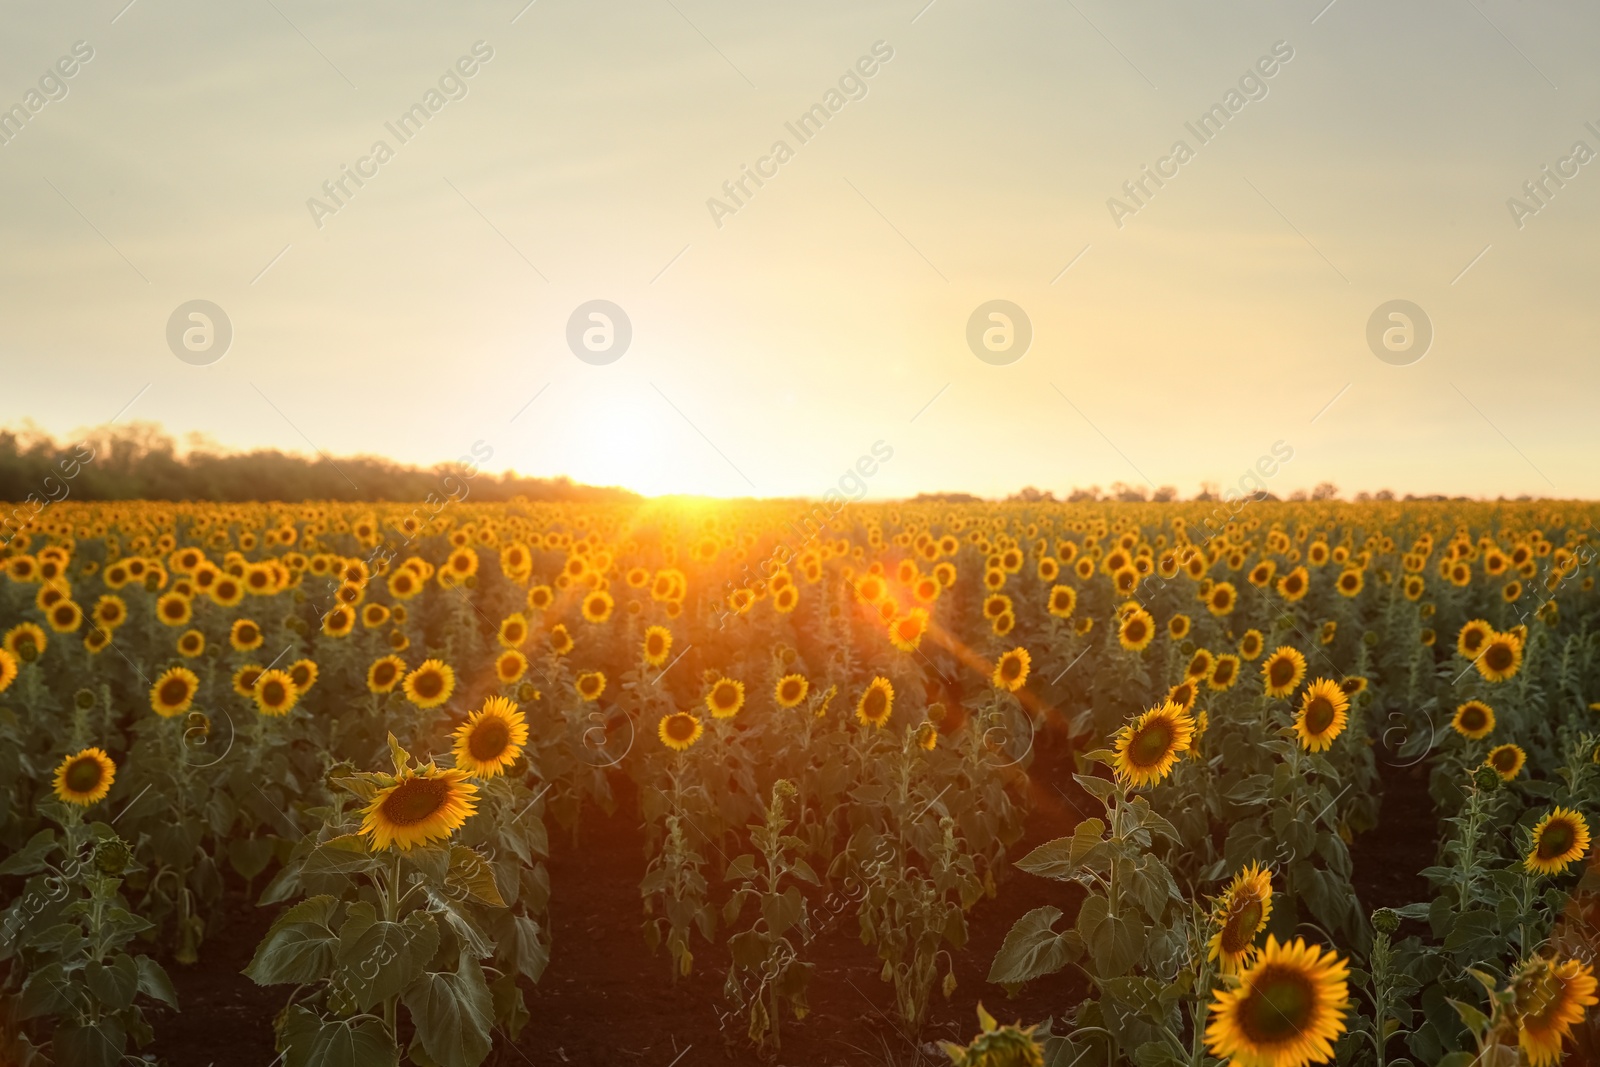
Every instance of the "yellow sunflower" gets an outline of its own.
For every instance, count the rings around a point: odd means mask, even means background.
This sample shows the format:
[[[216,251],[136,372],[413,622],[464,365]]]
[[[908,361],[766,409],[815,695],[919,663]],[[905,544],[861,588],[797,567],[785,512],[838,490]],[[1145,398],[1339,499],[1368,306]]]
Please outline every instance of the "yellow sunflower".
[[[1463,624],[1459,632],[1456,647],[1460,655],[1469,660],[1475,659],[1494,632],[1492,626],[1484,619],[1475,619]]]
[[[894,695],[894,689],[889,680],[880,676],[875,676],[861,696],[856,709],[856,716],[862,724],[881,728],[886,724],[892,713]]]
[[[1146,711],[1120,730],[1115,740],[1113,769],[1120,779],[1136,788],[1157,784],[1168,775],[1180,756],[1189,749],[1194,736],[1195,722],[1181,707],[1167,701],[1160,706]]]
[[[1526,753],[1516,744],[1507,743],[1495,747],[1488,752],[1485,762],[1495,770],[1504,781],[1514,781],[1526,763]]]
[[[704,730],[699,718],[687,712],[681,711],[664,715],[658,723],[658,737],[668,747],[677,751],[685,751],[700,739]]]
[[[1236,985],[1218,989],[1213,996],[1205,1039],[1211,1053],[1241,1067],[1298,1067],[1333,1060],[1333,1044],[1346,1030],[1344,1018],[1349,1006],[1348,965],[1334,953],[1297,939],[1281,946],[1271,934],[1257,960],[1241,974]]]
[[[512,700],[498,696],[491,696],[453,733],[455,766],[479,778],[489,778],[504,774],[505,770],[519,758],[528,739],[529,729],[525,717]]]
[[[1118,641],[1125,650],[1136,652],[1143,651],[1152,641],[1156,631],[1152,617],[1141,608],[1136,607],[1122,616],[1118,629]]]
[[[663,626],[656,625],[648,627],[645,631],[642,650],[645,661],[650,667],[660,667],[665,663],[673,642],[671,631]]]
[[[206,646],[205,637],[199,629],[191,629],[184,632],[177,641],[176,646],[179,653],[187,658],[194,658],[199,656],[203,653]]]
[[[65,757],[55,769],[53,787],[55,796],[63,802],[86,807],[99,801],[107,795],[114,781],[116,766],[107,753],[99,747],[89,747]]]
[[[1585,1017],[1586,1009],[1600,1003],[1596,995],[1597,983],[1592,966],[1573,957],[1560,964],[1537,957],[1528,968],[1534,973],[1518,976],[1516,1007],[1519,1044],[1531,1067],[1552,1067],[1560,1061],[1563,1041]]]
[[[1001,656],[994,667],[991,680],[995,687],[1014,693],[1025,684],[1029,674],[1031,665],[1031,657],[1027,650],[1019,646]]]
[[[742,682],[724,677],[720,677],[713,682],[705,697],[705,702],[708,709],[715,718],[731,718],[741,710],[745,697],[745,689]]]
[[[468,772],[460,768],[440,769],[430,764],[415,771],[404,772],[394,780],[394,784],[381,788],[364,811],[361,833],[369,837],[374,849],[385,849],[394,845],[407,852],[414,846],[448,838],[476,811],[478,787],[467,780]]]
[[[1217,929],[1209,941],[1209,959],[1218,962],[1218,968],[1222,974],[1235,974],[1252,962],[1257,954],[1255,940],[1270,918],[1272,910],[1272,890],[1270,873],[1253,862],[1237,875],[1217,900],[1212,912],[1212,922]]]
[[[369,691],[375,694],[392,692],[406,671],[405,661],[397,656],[391,655],[376,659],[369,667],[366,678],[366,684]]]
[[[1260,656],[1264,648],[1264,638],[1260,631],[1255,629],[1248,629],[1240,639],[1238,647],[1240,656],[1247,661],[1253,661]]]
[[[897,617],[889,624],[888,632],[891,643],[898,649],[904,652],[914,651],[919,647],[920,642],[928,627],[928,612],[921,608],[915,608],[905,614]]]
[[[1343,570],[1336,581],[1336,588],[1341,595],[1351,599],[1360,593],[1364,587],[1364,571],[1353,567]]]
[[[1192,626],[1192,621],[1188,615],[1180,613],[1173,616],[1168,623],[1168,633],[1174,641],[1181,640],[1189,633]]]
[[[792,673],[781,677],[775,685],[774,698],[779,707],[787,709],[797,706],[809,693],[809,681],[802,674]]]
[[[1297,650],[1289,646],[1280,646],[1263,662],[1262,675],[1267,694],[1274,697],[1283,697],[1291,694],[1304,677],[1306,669],[1305,657]]]
[[[151,687],[149,694],[152,707],[162,717],[170,718],[187,711],[191,705],[199,687],[198,677],[191,671],[182,667],[173,667],[164,672]]]
[[[1312,683],[1302,695],[1301,702],[1295,718],[1294,730],[1303,748],[1315,752],[1327,751],[1347,725],[1349,700],[1339,684],[1323,677]]]
[[[300,693],[289,673],[281,670],[267,670],[260,674],[255,683],[253,694],[259,713],[274,717],[287,715],[297,703]]]
[[[446,702],[454,691],[455,676],[452,668],[438,659],[429,658],[417,668],[406,675],[402,684],[403,691],[408,700],[419,708],[425,709],[438,706]]]
[[[522,678],[528,667],[528,661],[522,653],[514,649],[506,649],[500,653],[496,660],[496,675],[501,684],[511,684]]]
[[[1076,590],[1069,586],[1057,584],[1051,588],[1048,606],[1049,615],[1059,618],[1068,618],[1073,614],[1077,601]]]
[[[1309,575],[1306,567],[1302,566],[1277,579],[1276,587],[1280,595],[1286,600],[1292,602],[1298,601],[1305,596],[1309,588]]]
[[[1481,653],[1474,661],[1480,675],[1490,682],[1496,683],[1509,679],[1517,673],[1521,666],[1523,655],[1523,643],[1514,633],[1494,633],[1487,639]]]
[[[611,615],[614,605],[614,600],[610,594],[604,590],[594,590],[583,599],[581,607],[583,618],[590,623],[598,624],[606,621]]]
[[[161,595],[156,604],[156,615],[163,624],[172,627],[184,626],[191,621],[193,612],[190,597],[174,592]]]
[[[1487,704],[1478,700],[1470,700],[1457,707],[1452,718],[1452,727],[1456,732],[1469,739],[1478,740],[1487,736],[1494,730],[1496,722],[1494,711]]]
[[[1206,598],[1207,607],[1211,614],[1218,616],[1224,616],[1232,612],[1237,603],[1237,591],[1231,582],[1220,582],[1212,587]]]
[[[47,639],[42,628],[31,622],[24,622],[10,628],[0,641],[4,648],[19,660],[29,661],[43,654],[47,646]]]
[[[1209,688],[1215,691],[1224,691],[1230,688],[1238,679],[1240,660],[1237,655],[1226,653],[1218,656],[1206,681]]]
[[[529,632],[527,619],[519,612],[506,617],[501,623],[497,635],[500,643],[507,648],[518,648],[526,641]]]
[[[566,655],[575,647],[575,643],[564,624],[556,624],[550,631],[548,639],[551,651],[557,655]]]
[[[574,683],[576,691],[582,700],[589,702],[597,700],[603,693],[608,683],[605,674],[600,671],[581,672],[576,678]]]
[[[329,637],[342,638],[349,635],[353,630],[356,620],[356,613],[349,607],[342,604],[329,610],[323,618],[322,625],[322,632]]]
[[[0,647],[0,692],[4,692],[18,676],[19,670],[19,664],[17,658],[10,652]]]
[[[1578,811],[1558,806],[1544,816],[1535,826],[1532,832],[1532,847],[1524,862],[1525,870],[1541,874],[1560,874],[1571,864],[1583,858],[1590,846],[1590,832],[1584,816]]]
[[[264,636],[259,626],[251,620],[245,619],[238,619],[233,622],[230,632],[230,643],[234,650],[241,652],[251,651],[261,646],[264,642]]]

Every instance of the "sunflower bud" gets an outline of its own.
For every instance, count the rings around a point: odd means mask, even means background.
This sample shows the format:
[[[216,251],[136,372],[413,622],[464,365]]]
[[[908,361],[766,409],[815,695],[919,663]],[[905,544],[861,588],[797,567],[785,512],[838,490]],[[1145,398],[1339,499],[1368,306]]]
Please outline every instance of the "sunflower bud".
[[[1500,785],[1502,780],[1498,772],[1491,765],[1485,764],[1475,769],[1473,776],[1474,783],[1479,791],[1486,793],[1493,793]]]
[[[1369,648],[1376,648],[1380,641],[1380,635],[1374,631],[1368,630],[1363,633],[1362,638],[1362,643]]]
[[[31,640],[21,641],[17,650],[17,657],[26,663],[33,663],[38,657],[39,653],[36,645]]]
[[[75,705],[78,709],[87,711],[95,706],[96,699],[92,691],[86,688],[77,690],[74,697],[74,701]]]
[[[516,692],[517,699],[521,703],[530,703],[539,699],[540,695],[538,691],[531,682],[523,682],[518,685]]]
[[[957,982],[953,971],[948,972],[943,980],[942,987],[943,995],[948,999],[952,996],[957,986]]]
[[[391,610],[391,616],[395,623],[400,624],[404,624],[407,620],[408,616],[408,612],[406,608],[403,604],[395,604]]]
[[[122,839],[113,837],[97,843],[94,850],[94,864],[101,873],[110,876],[120,875],[128,866],[132,857],[129,847]]]
[[[1372,913],[1371,920],[1374,929],[1380,933],[1388,935],[1393,933],[1398,929],[1400,922],[1400,916],[1394,910],[1387,908],[1380,908]]]
[[[947,715],[947,710],[945,706],[942,702],[936,702],[928,706],[927,713],[927,719],[935,727],[942,725]]]

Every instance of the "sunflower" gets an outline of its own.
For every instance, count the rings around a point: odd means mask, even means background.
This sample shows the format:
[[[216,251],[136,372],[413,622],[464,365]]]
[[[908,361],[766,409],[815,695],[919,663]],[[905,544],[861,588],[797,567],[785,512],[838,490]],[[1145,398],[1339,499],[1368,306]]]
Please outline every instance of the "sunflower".
[[[1475,619],[1463,624],[1458,634],[1456,647],[1460,655],[1469,660],[1475,659],[1494,632],[1492,626],[1484,619]]]
[[[57,798],[66,803],[87,807],[104,798],[114,782],[116,767],[106,752],[98,747],[89,747],[65,757],[55,770],[53,788]]]
[[[0,692],[5,692],[19,674],[19,664],[17,658],[4,648],[0,648]]]
[[[235,693],[244,697],[253,697],[255,684],[264,669],[261,665],[247,664],[236,670],[231,679],[231,685]]]
[[[1218,655],[1209,676],[1206,680],[1207,687],[1215,691],[1225,691],[1237,681],[1240,661],[1239,657],[1230,653]]]
[[[1341,680],[1340,687],[1347,696],[1353,698],[1366,690],[1368,683],[1367,677],[1362,676],[1347,676]]]
[[[1516,1005],[1519,1044],[1531,1067],[1552,1067],[1560,1061],[1563,1041],[1585,1017],[1586,1009],[1600,1003],[1596,995],[1597,983],[1592,966],[1573,957],[1560,964],[1537,957],[1527,966],[1532,973],[1519,976]]]
[[[802,674],[792,673],[781,677],[775,685],[774,698],[779,706],[786,709],[796,707],[809,693],[809,681]]]
[[[1218,899],[1212,912],[1212,921],[1217,930],[1209,942],[1209,960],[1217,961],[1222,974],[1236,974],[1253,961],[1257,953],[1255,939],[1269,920],[1272,910],[1272,890],[1270,873],[1253,862],[1236,876]]]
[[[598,699],[605,690],[607,683],[606,675],[600,671],[581,672],[576,678],[574,684],[579,697],[586,702],[592,702]]]
[[[861,696],[856,709],[856,716],[863,725],[870,725],[880,728],[886,724],[892,712],[894,696],[894,689],[889,680],[880,676],[875,676]]]
[[[889,624],[888,632],[891,643],[898,649],[905,652],[916,651],[928,627],[928,612],[921,608],[915,608],[905,614],[897,617]]]
[[[528,739],[529,729],[525,717],[512,700],[498,696],[491,696],[453,733],[455,766],[479,778],[488,778],[500,775],[519,758]]]
[[[1497,683],[1508,679],[1516,674],[1520,668],[1523,656],[1522,642],[1514,633],[1494,633],[1486,641],[1481,653],[1474,661],[1480,675],[1489,681]]]
[[[1198,697],[1198,691],[1196,679],[1186,678],[1185,680],[1172,686],[1166,696],[1166,701],[1176,705],[1185,712],[1191,711]]]
[[[406,852],[416,845],[449,838],[476,810],[477,786],[468,781],[468,772],[460,768],[442,770],[430,764],[415,771],[407,771],[394,779],[394,784],[379,789],[363,814],[361,833],[370,837],[374,849],[384,849],[394,844]]]
[[[259,713],[276,718],[287,715],[297,703],[300,693],[289,673],[281,670],[265,670],[256,680],[253,694]]]
[[[549,633],[549,646],[552,652],[557,655],[564,655],[570,652],[575,647],[575,643],[564,624],[556,624]]]
[[[1068,618],[1073,614],[1077,601],[1076,590],[1069,586],[1057,584],[1051,588],[1048,606],[1049,615],[1059,618]]]
[[[1174,641],[1181,640],[1190,632],[1192,621],[1188,615],[1180,613],[1173,616],[1168,623],[1168,633]]]
[[[446,702],[452,694],[455,683],[455,674],[451,667],[437,659],[429,658],[417,668],[406,675],[401,686],[408,700],[419,708],[425,709],[438,706]]]
[[[1138,652],[1147,648],[1155,636],[1155,627],[1152,617],[1141,608],[1136,607],[1124,615],[1119,623],[1118,639],[1122,647],[1129,651]]]
[[[369,602],[362,607],[361,614],[362,625],[368,629],[375,629],[380,628],[388,622],[392,614],[389,608],[383,604],[376,602]]]
[[[1001,656],[994,667],[991,680],[995,687],[1014,693],[1025,684],[1031,668],[1031,657],[1027,650],[1019,646]]]
[[[352,632],[356,621],[356,613],[349,607],[342,604],[329,610],[323,618],[322,623],[322,632],[329,637],[340,638],[347,636]]]
[[[106,594],[98,598],[91,613],[96,624],[105,629],[114,629],[127,621],[128,613],[126,603],[121,597],[114,594]]]
[[[1352,567],[1342,571],[1335,583],[1338,591],[1343,597],[1352,598],[1359,594],[1364,587],[1364,572],[1358,568]]]
[[[1295,718],[1294,730],[1303,748],[1315,752],[1327,751],[1347,725],[1349,700],[1338,683],[1323,677],[1312,683],[1302,695],[1301,703]]]
[[[191,629],[184,632],[178,639],[176,646],[179,653],[187,658],[195,658],[203,653],[206,645],[203,633],[197,629]]]
[[[1531,872],[1543,874],[1560,874],[1571,864],[1582,858],[1589,849],[1590,835],[1586,820],[1580,812],[1558,806],[1542,818],[1535,826],[1532,832],[1533,847],[1525,858],[1524,867]]]
[[[398,656],[391,655],[377,659],[369,666],[366,677],[366,684],[369,691],[375,694],[387,693],[392,691],[405,673],[405,662]]]
[[[514,649],[506,649],[501,652],[497,658],[495,667],[497,679],[503,684],[510,684],[516,682],[523,677],[528,667],[528,661],[522,653]]]
[[[1309,575],[1306,567],[1302,566],[1277,579],[1276,587],[1280,595],[1286,600],[1292,602],[1298,601],[1305,596],[1309,588]]]
[[[1291,694],[1304,677],[1306,668],[1305,656],[1291,646],[1281,646],[1265,660],[1261,671],[1267,695],[1281,697]]]
[[[1487,736],[1494,730],[1496,722],[1493,710],[1486,704],[1478,700],[1469,700],[1456,708],[1452,721],[1452,728],[1461,735],[1472,740],[1478,740]]]
[[[719,677],[711,685],[704,698],[707,708],[715,718],[731,718],[741,710],[745,697],[745,689],[742,682],[724,677]]]
[[[152,707],[160,716],[168,718],[181,714],[190,707],[199,687],[199,679],[192,671],[182,667],[173,667],[164,672],[151,687],[149,694]]]
[[[1197,679],[1204,678],[1210,675],[1214,662],[1212,654],[1207,649],[1197,649],[1191,658],[1185,672],[1185,679]]]
[[[1240,656],[1247,661],[1253,661],[1260,656],[1264,648],[1264,638],[1259,630],[1251,629],[1246,631],[1239,641],[1238,647]]]
[[[614,607],[614,600],[610,594],[604,590],[593,590],[582,600],[581,611],[584,619],[590,623],[599,624],[608,620]]]
[[[667,747],[680,752],[686,750],[700,739],[704,730],[699,718],[688,712],[679,711],[662,716],[658,724],[658,737]]]
[[[1224,616],[1232,612],[1237,603],[1237,593],[1235,587],[1229,582],[1220,582],[1212,587],[1206,598],[1207,607],[1211,614],[1218,616]]]
[[[31,622],[23,622],[8,630],[0,641],[6,650],[20,660],[29,661],[44,653],[48,643],[43,629]]]
[[[1521,771],[1526,761],[1526,753],[1516,744],[1507,743],[1495,747],[1489,751],[1485,763],[1494,769],[1505,782],[1513,781]]]
[[[507,648],[518,648],[526,641],[529,631],[526,617],[519,613],[514,613],[504,619],[500,624],[497,637],[500,643]]]
[[[1194,720],[1178,705],[1168,702],[1159,707],[1147,710],[1120,730],[1115,740],[1113,768],[1120,779],[1135,788],[1157,784],[1168,775],[1180,755],[1190,748],[1195,728]]]
[[[1312,1063],[1326,1063],[1333,1059],[1333,1044],[1346,1029],[1344,1018],[1349,1005],[1347,964],[1334,953],[1297,939],[1281,946],[1271,934],[1258,959],[1241,973],[1237,985],[1215,991],[1205,1038],[1211,1053],[1242,1067],[1300,1067]]]
[[[242,601],[245,594],[244,586],[234,577],[225,575],[217,578],[214,584],[210,587],[209,594],[215,603],[223,607],[235,607]]]
[[[673,638],[670,630],[663,626],[655,625],[646,629],[642,649],[645,662],[652,667],[660,667],[666,660],[672,646]]]

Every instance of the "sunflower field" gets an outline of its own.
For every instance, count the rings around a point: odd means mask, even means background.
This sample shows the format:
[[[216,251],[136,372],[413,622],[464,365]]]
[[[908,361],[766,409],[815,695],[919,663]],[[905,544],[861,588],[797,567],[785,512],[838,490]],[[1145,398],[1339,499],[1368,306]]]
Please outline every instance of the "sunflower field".
[[[804,1062],[1059,1067],[1354,1064],[1501,1067],[1599,1063],[1600,876],[1590,832],[1600,813],[1600,613],[1592,507],[1558,502],[852,504],[820,521],[799,503],[394,504],[56,503],[0,553],[0,1063],[108,1067],[128,1061],[195,1062],[165,1038],[219,982],[248,989],[260,1012],[211,1024],[270,1027],[268,1060],[288,1067],[660,1062],[627,1049],[571,1059],[548,990],[594,948],[561,932],[564,913],[606,887],[565,882],[562,855],[608,847],[600,827],[637,826],[622,912],[600,917],[631,944],[611,1006],[581,1024],[593,1048],[647,991],[703,1019],[683,1064],[778,1062],[842,1027],[835,976],[865,975],[850,997],[893,1040]],[[243,929],[251,932],[237,963],[216,969]]]

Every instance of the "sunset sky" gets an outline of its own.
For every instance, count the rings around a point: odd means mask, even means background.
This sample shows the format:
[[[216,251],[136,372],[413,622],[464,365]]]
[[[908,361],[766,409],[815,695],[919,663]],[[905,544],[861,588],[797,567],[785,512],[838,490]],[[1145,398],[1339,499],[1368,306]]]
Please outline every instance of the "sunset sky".
[[[1345,490],[1600,497],[1596,426],[1600,193],[1600,7],[1586,2],[1334,0],[1221,4],[827,0],[795,6],[708,0],[331,5],[299,0],[114,0],[70,5],[28,0],[0,13],[0,110],[0,138],[0,425],[30,420],[58,436],[108,421],[148,420],[231,447],[378,454],[421,465],[492,447],[488,469],[712,496],[820,495],[878,441],[894,451],[867,487],[874,498],[948,489],[998,496],[1024,487],[1233,484],[1275,446],[1293,453],[1267,486],[1281,495],[1330,480]],[[214,365],[189,365],[168,349],[168,317],[195,298],[215,302],[232,321],[232,347]],[[967,346],[968,317],[994,298],[1015,302],[1032,321],[1032,347],[1008,366],[983,363]],[[1368,318],[1393,298],[1421,306],[1435,333],[1421,361],[1392,366],[1368,348]],[[595,298],[625,309],[633,340],[619,360],[594,366],[568,350],[568,317]],[[829,120],[803,142],[788,125],[819,103]],[[770,175],[733,203],[723,185],[760,166]],[[1123,188],[1148,168],[1175,167],[1135,201]],[[335,200],[323,188],[347,167],[369,175]],[[1191,128],[1216,104],[1228,121],[1205,142]],[[428,118],[403,141],[390,127],[416,103]]]

